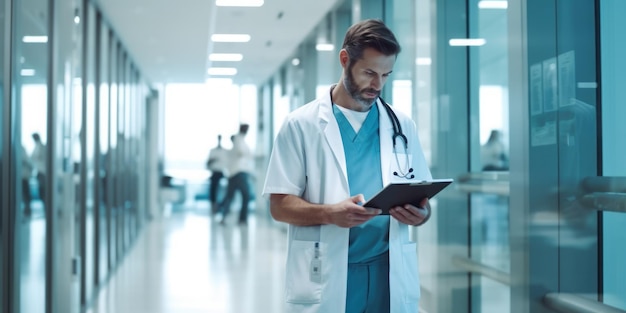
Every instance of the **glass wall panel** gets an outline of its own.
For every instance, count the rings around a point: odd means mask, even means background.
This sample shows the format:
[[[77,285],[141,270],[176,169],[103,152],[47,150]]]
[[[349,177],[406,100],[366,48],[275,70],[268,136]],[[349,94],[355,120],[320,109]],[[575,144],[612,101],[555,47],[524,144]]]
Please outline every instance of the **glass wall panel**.
[[[415,106],[412,115],[416,125],[427,164],[431,167],[438,165],[432,157],[433,149],[431,142],[435,123],[431,117],[431,98],[434,91],[434,84],[432,74],[433,54],[433,46],[437,39],[433,24],[434,19],[431,15],[431,0],[416,0],[413,13],[415,33],[414,43],[415,47],[415,62],[412,66],[415,70],[415,78],[413,82],[413,91]],[[420,288],[423,296],[420,302],[420,308],[428,308],[427,302],[435,302],[433,294],[437,281],[436,275],[434,273],[432,256],[436,254],[437,245],[433,237],[434,233],[432,225],[436,225],[436,218],[434,213],[429,223],[420,228],[417,240],[420,281]],[[434,201],[430,206],[436,210]]]
[[[13,43],[13,57],[11,62],[13,70],[14,93],[12,99],[18,113],[17,130],[18,139],[17,148],[21,151],[17,154],[19,166],[12,186],[17,186],[17,215],[15,240],[16,269],[16,274],[19,297],[18,312],[44,312],[46,300],[46,273],[45,269],[46,251],[46,222],[48,215],[46,176],[49,153],[47,125],[48,117],[48,93],[47,80],[49,64],[48,59],[49,48],[48,1],[43,0],[33,1],[13,1],[13,35],[15,39]]]
[[[341,14],[337,20],[329,13],[325,18],[318,26],[316,32],[316,36],[310,39],[314,44],[310,47],[315,47],[318,42],[330,42],[333,32],[336,32],[334,50],[319,50],[315,49],[311,57],[315,58],[313,64],[317,65],[315,77],[317,81],[315,99],[329,92],[329,86],[338,82],[338,70],[341,70],[338,60],[339,51],[343,42],[343,37],[350,24],[346,25],[345,16]],[[275,87],[274,94],[276,101],[274,105],[279,105],[281,109],[274,108],[275,114],[274,119],[276,132],[282,123],[284,115],[290,110],[289,101],[284,96],[284,90],[281,90],[282,83],[281,78],[277,76],[274,83]],[[312,99],[305,99],[305,103],[314,100]]]
[[[99,81],[98,88],[98,145],[98,169],[97,173],[98,179],[98,207],[99,261],[99,281],[105,281],[110,269],[109,255],[110,240],[109,229],[110,206],[109,169],[110,163],[109,144],[109,120],[110,70],[109,61],[111,57],[110,50],[110,31],[106,24],[103,23],[100,15],[98,15],[99,37],[99,44],[98,49],[99,55],[98,66],[99,70],[98,77]]]
[[[86,34],[85,22],[86,18],[84,13],[86,8],[81,7],[83,1],[71,2],[77,7],[73,11],[73,30],[76,36],[63,42],[71,40],[76,45],[74,49],[67,51],[75,62],[72,73],[71,100],[69,104],[71,115],[64,117],[63,123],[71,123],[69,133],[64,133],[64,136],[70,135],[71,154],[70,158],[71,168],[67,170],[68,177],[72,177],[71,184],[73,190],[69,193],[74,201],[73,205],[69,207],[68,214],[73,217],[70,221],[74,223],[72,235],[73,239],[71,253],[79,258],[71,261],[77,262],[78,271],[74,274],[77,278],[75,283],[78,287],[75,297],[70,302],[70,307],[79,306],[85,304],[86,292],[92,289],[86,289],[85,279],[86,271],[91,269],[86,267],[85,261],[89,259],[86,253],[87,241],[92,237],[87,232],[87,228],[92,226],[86,223],[86,215],[85,198],[87,184],[84,174],[87,168],[85,137],[87,124],[85,118],[85,99],[86,93],[85,86],[87,78],[85,74],[84,53]],[[59,19],[63,18],[64,13],[60,13]],[[73,291],[67,294],[74,297]],[[61,27],[67,26],[63,22]],[[58,264],[64,264],[63,260]]]
[[[470,219],[470,257],[472,261],[505,277],[509,275],[510,269],[509,220],[508,191],[504,187],[508,185],[508,136],[509,130],[508,79],[507,1],[500,1],[485,5],[485,1],[472,0],[468,2],[469,36],[475,42],[463,44],[460,47],[469,45],[469,68],[470,134],[468,138],[470,145],[470,172],[465,183],[479,185],[481,191],[470,193],[471,208]],[[510,287],[506,282],[493,277],[476,273],[471,275],[471,312],[510,312]],[[466,39],[462,37],[453,39]]]
[[[85,19],[83,27],[85,55],[84,64],[84,80],[83,84],[84,92],[82,104],[83,108],[83,125],[81,131],[83,146],[82,144],[83,165],[81,169],[81,179],[84,183],[81,186],[82,201],[81,205],[83,212],[82,230],[83,234],[81,238],[82,242],[81,252],[82,270],[82,305],[86,304],[94,292],[96,261],[96,249],[97,245],[95,231],[95,223],[94,210],[95,202],[94,198],[95,188],[95,147],[96,89],[95,85],[96,81],[96,13],[94,7],[85,1]]]
[[[558,146],[559,177],[558,208],[559,220],[558,229],[559,237],[558,280],[560,293],[583,294],[594,301],[598,299],[599,268],[598,263],[598,215],[593,206],[581,200],[588,191],[585,183],[587,179],[598,175],[598,152],[596,111],[597,97],[597,75],[596,62],[589,60],[597,60],[596,51],[596,15],[595,2],[584,0],[557,1],[557,21],[556,90]],[[579,271],[581,267],[586,268],[584,272]]]
[[[600,4],[600,27],[602,71],[601,81],[602,91],[602,175],[607,181],[611,189],[605,191],[612,192],[623,199],[626,191],[626,168],[623,161],[626,157],[626,143],[622,137],[626,132],[626,125],[624,121],[626,114],[626,90],[622,87],[626,79],[626,43],[623,30],[626,29],[626,21],[623,16],[626,11],[626,2],[621,0],[602,0]],[[623,234],[626,227],[626,215],[623,211],[624,204],[619,211],[619,205],[606,206],[608,210],[603,213],[602,243],[603,291],[603,299],[605,303],[626,311],[626,253],[624,247]]]
[[[119,58],[117,63],[118,79],[117,114],[112,117],[118,120],[116,132],[118,138],[116,148],[116,179],[117,197],[116,206],[118,211],[117,220],[117,227],[118,245],[117,250],[118,254],[118,259],[123,256],[127,246],[127,239],[126,235],[128,230],[126,223],[128,217],[126,203],[128,191],[127,180],[127,141],[125,137],[126,116],[127,96],[127,68],[128,56],[121,45],[118,51]]]
[[[146,140],[142,140],[145,126],[145,109],[146,97],[144,90],[141,86],[140,75],[136,68],[133,67],[132,87],[133,91],[133,108],[131,116],[133,116],[132,134],[132,141],[133,149],[131,154],[132,158],[132,165],[134,169],[131,184],[133,187],[133,235],[132,233],[133,241],[138,235],[140,229],[144,221],[146,206],[145,195],[146,179],[145,181],[147,171],[146,164],[147,159],[145,154]]]
[[[534,221],[529,217],[536,216],[556,216],[558,212],[558,202],[554,193],[555,186],[558,186],[558,160],[556,142],[556,107],[554,99],[556,80],[554,59],[557,55],[556,32],[556,1],[537,1],[527,2],[526,11],[528,49],[528,70],[529,108],[528,113],[529,123],[528,174],[529,178],[528,191],[528,235],[538,239],[529,241],[527,256],[528,278],[529,308],[531,312],[541,312],[545,310],[542,300],[547,290],[554,291],[558,289],[558,250],[554,247],[558,240],[558,233],[555,229],[554,218],[550,223]],[[532,235],[537,231],[539,235]]]
[[[126,111],[128,117],[125,131],[127,139],[127,159],[126,163],[128,167],[127,176],[127,187],[128,197],[127,195],[128,211],[127,225],[128,229],[127,236],[128,243],[132,242],[136,233],[136,221],[137,200],[136,196],[137,188],[136,175],[138,168],[137,160],[138,154],[136,140],[136,130],[137,122],[136,117],[137,97],[136,99],[137,92],[135,83],[136,79],[136,71],[131,62],[128,64],[127,97],[128,105]]]
[[[469,198],[460,187],[459,177],[469,172],[470,151],[469,132],[471,122],[468,103],[470,94],[469,77],[470,48],[466,46],[449,46],[449,38],[466,38],[469,34],[468,1],[429,1],[428,3],[418,2],[419,9],[424,10],[423,14],[431,14],[430,18],[420,23],[422,36],[416,40],[423,47],[429,47],[422,40],[431,40],[432,59],[420,59],[420,77],[430,90],[431,96],[424,105],[429,105],[429,110],[421,110],[416,114],[430,114],[425,118],[431,120],[430,132],[421,133],[420,136],[430,135],[427,155],[433,177],[441,178],[448,177],[457,179],[454,189],[445,190],[432,201],[433,215],[427,224],[418,228],[419,236],[419,253],[423,295],[419,305],[425,310],[431,312],[466,312],[471,302],[469,289],[470,255],[470,219],[471,215]],[[431,75],[425,77],[430,69]]]
[[[598,153],[596,114],[597,91],[596,48],[596,8],[593,2],[582,0],[565,1],[527,1],[527,34],[530,136],[527,171],[530,179],[528,186],[528,219],[529,243],[527,252],[530,308],[532,312],[546,312],[544,301],[546,293],[576,294],[594,301],[598,299],[598,258],[598,215],[591,204],[583,200],[588,188],[587,180],[596,177],[598,173],[597,157]]]
[[[385,19],[385,23],[394,33],[401,46],[401,52],[398,56],[391,76],[385,86],[384,94],[385,100],[395,107],[399,111],[404,113],[409,116],[413,116],[414,101],[413,86],[415,79],[415,51],[416,47],[415,42],[414,12],[415,0],[397,0],[388,2]]]
[[[432,75],[433,53],[432,55],[433,44],[436,40],[433,29],[433,19],[431,15],[431,1],[427,0],[416,0],[413,15],[413,25],[415,28],[415,39],[412,41],[415,47],[414,64],[407,65],[415,67],[415,78],[412,83],[413,87],[414,108],[413,117],[417,125],[418,132],[427,163],[432,166],[436,165],[432,157],[431,132],[435,125],[431,118],[432,114],[430,105],[432,97],[432,88],[434,84],[432,79]]]
[[[107,176],[108,180],[107,185],[108,192],[107,199],[109,201],[108,208],[110,213],[109,218],[109,249],[110,269],[116,265],[120,256],[118,250],[118,235],[117,237],[118,227],[117,223],[118,217],[118,192],[117,188],[118,170],[117,166],[118,154],[118,138],[117,133],[118,117],[118,65],[118,60],[119,42],[110,34],[110,54],[108,67],[110,72],[109,111],[109,149],[107,155],[108,167]]]

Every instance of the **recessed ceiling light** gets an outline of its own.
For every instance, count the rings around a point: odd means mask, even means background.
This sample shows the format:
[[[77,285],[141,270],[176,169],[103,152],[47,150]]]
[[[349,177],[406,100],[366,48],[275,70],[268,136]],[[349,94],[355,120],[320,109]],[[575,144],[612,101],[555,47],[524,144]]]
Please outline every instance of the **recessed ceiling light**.
[[[416,59],[416,65],[431,65],[432,63],[432,59],[427,57],[419,57],[417,58]]]
[[[212,61],[240,61],[244,58],[242,54],[232,53],[213,53],[209,55],[209,60]]]
[[[502,1],[486,0],[482,0],[478,2],[478,7],[481,9],[507,9],[508,5],[508,3],[506,0]]]
[[[471,39],[463,38],[459,38],[457,39],[450,39],[449,41],[449,45],[452,46],[481,46],[485,44],[486,40],[482,38]]]
[[[334,49],[334,45],[332,44],[322,43],[320,43],[316,45],[316,50],[319,51],[333,51]]]
[[[208,74],[211,75],[225,75],[229,76],[236,75],[237,71],[237,69],[236,68],[222,67],[212,67],[208,69]]]
[[[265,1],[261,0],[216,0],[216,4],[217,6],[238,7],[259,7],[263,5]]]
[[[210,39],[214,42],[246,42],[250,41],[251,37],[250,35],[246,34],[213,34]]]
[[[47,43],[48,41],[48,37],[46,36],[24,36],[23,38],[23,42],[26,43]]]
[[[20,73],[22,77],[23,76],[34,76],[35,74],[35,70],[33,69],[21,69]]]

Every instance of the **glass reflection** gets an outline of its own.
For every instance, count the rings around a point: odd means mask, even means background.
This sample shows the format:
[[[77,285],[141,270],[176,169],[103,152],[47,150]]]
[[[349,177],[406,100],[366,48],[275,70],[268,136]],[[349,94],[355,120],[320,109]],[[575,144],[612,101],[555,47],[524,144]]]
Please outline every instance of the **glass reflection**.
[[[507,10],[482,7],[477,0],[473,0],[469,2],[470,26],[470,38],[480,38],[485,40],[486,45],[470,48],[470,76],[476,79],[470,79],[470,93],[478,96],[471,97],[472,107],[478,115],[478,125],[472,125],[472,129],[478,130],[470,141],[473,147],[471,168],[474,174],[470,183],[478,185],[479,192],[471,192],[471,247],[470,252],[471,260],[475,262],[490,274],[480,273],[472,274],[471,278],[473,287],[471,295],[472,312],[510,312],[510,288],[509,284],[510,260],[508,177],[509,161],[508,135],[509,131],[508,100],[508,81]]]
[[[48,141],[47,124],[48,91],[47,84],[48,60],[48,16],[43,13],[48,12],[48,0],[36,0],[27,2],[13,1],[14,5],[13,54],[12,64],[14,68],[12,77],[15,91],[13,99],[20,119],[18,123],[21,144],[19,148],[21,153],[17,153],[19,159],[17,164],[21,164],[19,174],[15,179],[21,181],[15,183],[21,187],[21,192],[17,194],[20,212],[16,227],[16,242],[19,273],[15,276],[19,287],[19,312],[43,312],[45,304],[45,288],[46,230],[48,185],[46,185],[47,163],[48,155],[46,146]],[[33,20],[33,16],[40,17]]]

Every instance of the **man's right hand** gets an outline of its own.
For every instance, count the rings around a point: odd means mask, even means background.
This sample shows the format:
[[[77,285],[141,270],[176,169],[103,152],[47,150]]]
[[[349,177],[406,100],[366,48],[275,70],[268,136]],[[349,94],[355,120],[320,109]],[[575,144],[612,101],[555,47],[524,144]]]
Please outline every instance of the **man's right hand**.
[[[365,203],[362,193],[349,198],[334,205],[332,205],[328,213],[330,223],[342,227],[348,228],[360,225],[383,212],[379,209],[366,208],[359,204]]]

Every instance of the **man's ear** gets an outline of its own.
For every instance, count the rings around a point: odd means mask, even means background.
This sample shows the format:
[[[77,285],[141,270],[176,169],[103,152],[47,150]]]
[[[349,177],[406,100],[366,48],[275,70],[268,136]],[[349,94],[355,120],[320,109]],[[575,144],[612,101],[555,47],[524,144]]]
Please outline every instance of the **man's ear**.
[[[348,53],[345,49],[341,49],[339,53],[339,59],[341,66],[345,69],[346,69],[349,62],[349,57]]]

